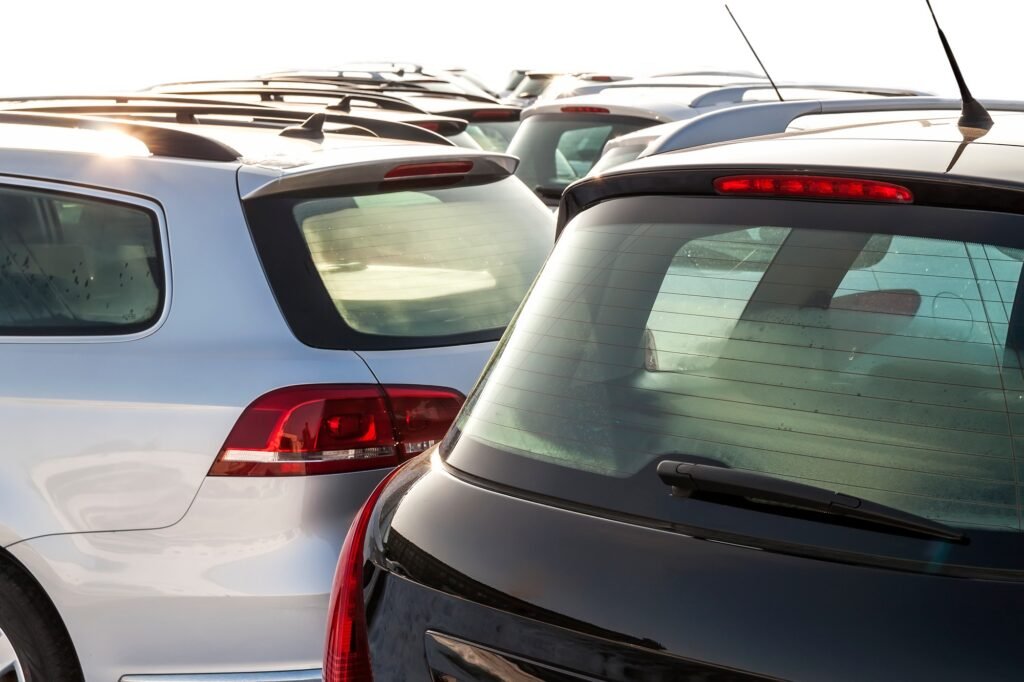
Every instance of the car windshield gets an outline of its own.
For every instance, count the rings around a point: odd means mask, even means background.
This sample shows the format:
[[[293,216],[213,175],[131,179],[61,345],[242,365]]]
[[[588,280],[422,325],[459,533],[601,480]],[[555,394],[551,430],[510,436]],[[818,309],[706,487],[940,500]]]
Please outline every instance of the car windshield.
[[[515,174],[531,189],[543,188],[562,189],[572,182],[585,176],[599,159],[606,143],[616,137],[657,123],[646,119],[600,114],[538,114],[524,119],[507,152],[522,159]]]
[[[1024,377],[1019,352],[1024,343],[1023,252],[1004,241],[1021,230],[1019,217],[919,207],[704,198],[644,197],[614,200],[584,213],[569,225],[459,421],[450,461],[460,468],[525,489],[650,516],[670,514],[647,499],[660,494],[651,469],[661,458],[705,461],[825,487],[956,526],[1020,533],[1024,452]],[[576,471],[578,483],[570,486],[566,471]]]

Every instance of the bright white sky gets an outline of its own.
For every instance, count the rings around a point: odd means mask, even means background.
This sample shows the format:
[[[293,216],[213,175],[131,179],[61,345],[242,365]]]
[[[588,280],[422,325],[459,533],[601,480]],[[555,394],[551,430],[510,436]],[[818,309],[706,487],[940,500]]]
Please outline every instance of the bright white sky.
[[[471,68],[497,83],[513,67],[595,70],[637,74],[698,68],[758,70],[718,0],[516,0],[508,3],[489,0],[377,0],[292,0],[288,2],[177,0],[171,3],[112,0],[47,0],[3,3],[4,29],[0,43],[0,94],[71,92],[89,89],[127,89],[169,80],[241,76],[288,67],[327,67],[348,61],[388,59]],[[776,79],[911,87],[953,97],[957,93],[923,0],[732,0],[730,4]],[[1017,72],[1024,60],[1024,3],[1019,0],[934,0],[934,5],[973,92],[980,97],[1024,99],[1024,81]]]

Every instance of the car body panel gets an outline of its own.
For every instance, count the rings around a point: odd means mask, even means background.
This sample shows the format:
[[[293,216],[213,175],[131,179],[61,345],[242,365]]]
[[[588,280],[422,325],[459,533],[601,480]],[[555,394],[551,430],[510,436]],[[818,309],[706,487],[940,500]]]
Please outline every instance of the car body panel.
[[[232,169],[211,169],[202,182],[203,168],[173,167],[132,159],[114,171],[128,171],[120,181],[100,176],[98,180],[139,193],[160,194],[167,225],[164,238],[170,286],[165,321],[149,333],[127,337],[64,337],[37,344],[24,337],[2,337],[0,347],[6,367],[0,421],[6,432],[7,455],[0,460],[4,493],[0,538],[5,544],[46,534],[156,528],[173,524],[184,515],[239,413],[257,396],[280,386],[307,383],[372,381],[372,376],[357,355],[310,350],[296,341],[280,316],[246,230],[224,228],[244,225]],[[1,176],[0,184],[51,188],[57,185]],[[169,195],[158,188],[188,182],[194,189],[186,195]],[[64,189],[106,199],[112,195],[79,188]],[[153,173],[154,166],[163,166],[164,173]]]
[[[431,630],[602,680],[632,680],[641,669],[644,679],[729,679],[724,670],[792,680],[914,679],[926,661],[930,679],[1015,679],[1019,672],[1011,652],[1024,647],[1024,637],[1013,624],[1013,614],[1024,605],[1024,588],[1019,583],[939,577],[805,558],[693,537],[666,529],[600,517],[598,511],[569,510],[518,492],[489,489],[460,477],[434,456],[417,481],[403,490],[397,509],[386,491],[379,507],[390,510],[378,562],[429,591],[415,597],[387,573],[369,620],[374,667],[391,680],[390,656]],[[517,628],[524,618],[548,627],[546,635],[519,636]],[[409,655],[399,677],[411,679],[426,667]],[[621,663],[628,654],[635,654],[639,671]],[[388,623],[407,623],[405,616],[415,620],[397,633]],[[575,648],[581,639],[589,643],[590,657]],[[807,656],[809,650],[828,652],[828,656]],[[410,595],[393,601],[388,591]],[[466,615],[451,619],[453,609]]]
[[[495,348],[496,342],[482,343],[436,348],[384,351],[358,351],[360,355],[382,384],[409,383],[455,388],[466,396],[475,384],[480,372]]]
[[[386,470],[350,474],[273,478],[207,477],[188,514],[176,525],[161,530],[51,536],[17,544],[9,551],[30,570],[54,601],[78,649],[86,680],[118,680],[123,675],[282,671],[319,669],[328,601],[335,563],[348,526],[338,520],[351,518]]]
[[[1006,182],[1017,184],[1024,182],[1024,176],[1019,161],[1020,152],[1018,147],[969,143],[949,168],[961,144],[942,141],[847,139],[819,139],[809,135],[789,138],[762,138],[746,141],[745,148],[757,154],[752,155],[730,144],[716,145],[645,157],[616,168],[604,175],[677,167],[681,168],[742,166],[749,167],[807,169],[825,167],[877,172],[887,175],[912,174],[965,179],[991,183]]]

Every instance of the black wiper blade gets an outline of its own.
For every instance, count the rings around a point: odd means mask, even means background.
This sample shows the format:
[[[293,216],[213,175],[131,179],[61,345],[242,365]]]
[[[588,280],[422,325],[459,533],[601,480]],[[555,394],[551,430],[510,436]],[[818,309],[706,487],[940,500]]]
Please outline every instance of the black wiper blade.
[[[853,519],[874,525],[884,526],[953,542],[963,542],[967,539],[965,534],[947,525],[884,505],[826,489],[778,478],[768,475],[711,465],[666,460],[658,463],[657,472],[664,483],[671,485],[676,493],[685,496],[700,494],[748,499],[790,506],[805,510]]]

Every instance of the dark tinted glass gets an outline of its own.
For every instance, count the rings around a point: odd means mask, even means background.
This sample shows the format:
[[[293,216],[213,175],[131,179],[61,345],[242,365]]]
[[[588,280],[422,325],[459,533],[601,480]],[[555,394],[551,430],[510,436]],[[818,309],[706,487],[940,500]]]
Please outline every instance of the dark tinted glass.
[[[522,160],[515,174],[529,187],[562,188],[587,174],[600,157],[606,142],[623,134],[656,124],[650,120],[599,114],[588,115],[542,114],[525,118],[507,151]]]
[[[6,187],[0,189],[0,334],[56,334],[60,335],[126,333],[146,328],[159,316],[163,297],[163,276],[156,219],[151,213],[140,208],[78,196]]]
[[[1018,350],[1024,338],[1019,301],[1023,253],[1013,243],[1020,219],[968,211],[772,201],[647,197],[618,201],[586,213],[569,226],[458,424],[455,465],[520,487],[601,506],[650,515],[659,484],[650,472],[659,459],[693,457],[837,490],[962,527],[1020,532],[1023,461],[1015,450],[1024,446],[1024,382]],[[568,470],[580,471],[578,487],[566,485]],[[474,442],[486,446],[487,456],[467,445]]]

